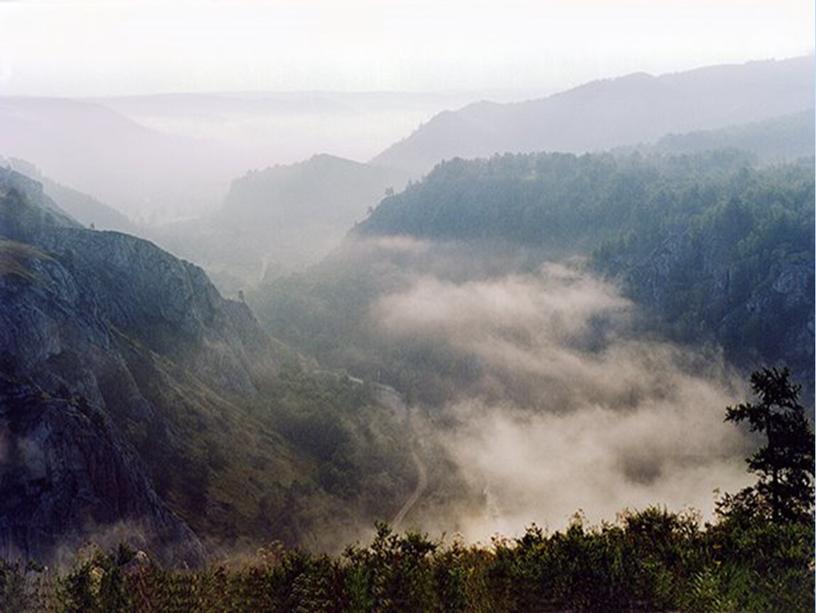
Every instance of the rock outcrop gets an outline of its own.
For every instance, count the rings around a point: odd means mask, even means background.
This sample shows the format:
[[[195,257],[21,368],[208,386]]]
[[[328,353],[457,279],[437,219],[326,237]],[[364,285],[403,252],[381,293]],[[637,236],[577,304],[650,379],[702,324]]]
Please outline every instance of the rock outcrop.
[[[105,547],[126,541],[158,553],[163,562],[176,565],[197,565],[205,558],[203,548],[188,526],[169,510],[156,494],[137,457],[118,437],[105,415],[85,401],[53,397],[34,384],[0,374],[0,493],[0,558],[13,559],[19,556],[58,561],[63,553],[68,556],[88,538]]]
[[[161,496],[153,485],[169,458],[191,456],[188,425],[192,419],[199,429],[215,429],[232,409],[231,399],[255,397],[258,381],[273,374],[277,366],[275,348],[245,304],[223,299],[200,268],[170,255],[149,242],[125,234],[86,230],[50,202],[36,183],[12,171],[0,171],[0,434],[0,555],[12,553],[43,558],[57,554],[61,544],[112,533],[171,562],[199,563],[203,550],[192,530],[173,511],[184,510],[172,486]]]
[[[665,236],[651,252],[641,253],[634,251],[602,264],[603,269],[620,280],[631,298],[661,319],[661,324],[670,335],[681,341],[713,341],[723,346],[732,362],[749,369],[775,363],[789,365],[798,381],[804,384],[806,402],[812,403],[812,374],[814,362],[814,314],[813,310],[814,276],[812,255],[781,245],[772,261],[759,263],[759,252],[751,260],[734,257],[739,242],[724,231],[717,236],[682,230]]]

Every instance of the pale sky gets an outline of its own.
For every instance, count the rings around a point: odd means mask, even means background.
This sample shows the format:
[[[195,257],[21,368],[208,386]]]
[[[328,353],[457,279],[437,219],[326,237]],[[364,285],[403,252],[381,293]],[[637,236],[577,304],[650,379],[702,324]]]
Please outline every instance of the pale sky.
[[[147,1],[0,0],[0,94],[77,96],[189,91],[310,90],[486,91],[490,90],[551,91],[589,80],[641,70],[660,73],[717,63],[790,57],[814,51],[814,0],[540,0],[536,1],[422,0],[413,1],[333,0],[180,0]]]

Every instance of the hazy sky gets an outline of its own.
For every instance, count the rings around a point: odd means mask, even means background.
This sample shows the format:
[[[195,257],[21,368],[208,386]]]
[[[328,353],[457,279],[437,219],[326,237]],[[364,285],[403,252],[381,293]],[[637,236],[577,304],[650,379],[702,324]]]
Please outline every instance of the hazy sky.
[[[594,78],[642,70],[658,73],[714,63],[799,55],[813,50],[814,4],[812,0],[551,0],[526,1],[432,0],[404,1],[342,0],[218,1],[184,0],[142,1],[0,0],[0,94],[84,95],[221,90],[509,90],[546,92]]]

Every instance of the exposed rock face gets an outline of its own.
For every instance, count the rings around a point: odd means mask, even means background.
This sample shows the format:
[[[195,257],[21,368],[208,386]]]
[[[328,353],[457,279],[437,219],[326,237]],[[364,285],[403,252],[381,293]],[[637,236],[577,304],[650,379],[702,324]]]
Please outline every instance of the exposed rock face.
[[[725,234],[719,241],[707,236],[694,236],[689,230],[667,235],[650,254],[632,254],[616,261],[603,263],[603,269],[619,277],[633,299],[661,317],[678,339],[699,341],[713,340],[722,345],[737,364],[750,368],[780,362],[790,366],[796,378],[804,384],[807,402],[812,403],[812,375],[814,360],[814,314],[813,309],[814,277],[812,254],[789,252],[763,264],[735,262],[731,251],[736,243]]]
[[[10,558],[20,555],[46,559],[59,555],[61,548],[69,552],[85,538],[92,538],[100,544],[111,545],[123,539],[158,552],[164,563],[197,565],[203,558],[203,549],[192,531],[159,500],[135,455],[118,439],[104,414],[86,403],[51,397],[34,385],[0,374],[0,492],[0,556]]]
[[[32,182],[10,171],[0,171],[0,440],[0,554],[14,552],[41,557],[53,555],[59,545],[112,531],[169,561],[194,563],[202,559],[202,548],[190,528],[167,508],[148,478],[161,472],[161,462],[186,445],[182,419],[194,419],[201,429],[231,407],[225,398],[257,395],[256,380],[275,371],[276,359],[270,339],[263,333],[246,305],[223,299],[200,268],[177,259],[148,242],[124,234],[86,230],[59,211]],[[166,455],[150,453],[161,448]]]
[[[195,372],[222,388],[245,394],[253,393],[252,373],[274,366],[269,362],[270,346],[245,304],[223,299],[200,268],[170,255],[149,242],[116,232],[93,232],[82,229],[59,228],[43,234],[36,243],[69,264],[74,279],[84,294],[93,296],[95,306],[116,329],[143,343],[152,351],[182,361]]]
[[[27,187],[27,193],[6,195],[0,208],[0,235],[17,242],[35,245],[47,256],[26,259],[39,283],[26,285],[26,300],[60,302],[60,309],[50,309],[41,304],[22,304],[15,310],[10,301],[4,315],[28,320],[19,330],[7,329],[6,335],[20,338],[18,333],[41,331],[39,342],[16,342],[17,356],[30,367],[81,343],[102,349],[106,356],[111,348],[110,329],[135,341],[148,350],[181,362],[195,374],[203,376],[223,390],[249,394],[254,393],[253,377],[265,374],[275,367],[272,345],[245,304],[222,298],[201,268],[166,253],[148,241],[115,232],[95,232],[74,225],[70,227],[37,218],[38,207],[30,205],[45,198],[36,188]],[[50,318],[63,313],[70,326],[52,322],[49,331],[31,321],[31,317],[45,317],[46,312]],[[61,333],[76,325],[83,326],[81,332],[62,343]],[[15,181],[28,181],[12,171],[10,175]]]

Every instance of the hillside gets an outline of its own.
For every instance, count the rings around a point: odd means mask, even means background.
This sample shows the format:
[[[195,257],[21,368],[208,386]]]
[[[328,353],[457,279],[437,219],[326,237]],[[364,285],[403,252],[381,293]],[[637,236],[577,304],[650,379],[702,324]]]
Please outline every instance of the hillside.
[[[64,98],[0,97],[0,155],[23,159],[33,164],[54,181],[70,186],[103,202],[113,202],[130,218],[145,217],[174,218],[213,203],[232,175],[243,166],[228,166],[215,147],[203,140],[176,136],[146,127],[102,105]]]
[[[724,149],[736,149],[750,153],[760,162],[765,163],[779,162],[812,156],[816,147],[814,116],[814,109],[752,123],[732,126],[716,130],[709,130],[680,134],[668,134],[652,145],[639,148],[645,152],[671,155],[696,153],[709,150]]]
[[[115,230],[123,232],[134,233],[136,228],[129,218],[117,210],[103,203],[88,195],[56,182],[45,176],[36,166],[18,158],[8,158],[0,161],[10,168],[42,184],[44,194],[57,203],[68,214],[83,225],[88,226],[92,224],[99,229]]]
[[[481,378],[479,361],[459,360],[434,345],[433,339],[417,336],[404,339],[398,349],[372,329],[368,314],[381,297],[409,286],[412,276],[432,275],[456,281],[535,272],[543,262],[581,258],[587,268],[621,284],[624,293],[652,317],[637,324],[683,344],[722,344],[730,361],[748,370],[760,363],[788,362],[802,381],[808,381],[813,359],[813,179],[811,162],[753,169],[745,155],[731,151],[672,157],[548,154],[507,155],[474,161],[454,160],[439,165],[421,182],[383,200],[371,216],[355,230],[345,247],[308,272],[269,285],[250,297],[270,332],[332,364],[341,364],[357,373],[381,372],[396,387],[416,393],[429,403],[445,402],[454,390]],[[421,312],[424,302],[412,307]]]
[[[388,188],[399,191],[406,180],[401,172],[355,162],[322,153],[298,164],[276,166],[251,172],[233,182],[218,216],[219,221],[237,226],[254,223],[285,224],[298,225],[313,223],[315,219],[327,225],[352,225],[366,213],[366,208],[379,200]]]
[[[170,561],[198,562],[220,548],[234,548],[248,538],[331,548],[340,529],[347,536],[398,509],[411,487],[413,469],[401,425],[388,408],[380,407],[370,389],[339,374],[311,372],[305,361],[263,332],[246,304],[222,298],[201,269],[128,234],[87,230],[66,216],[43,194],[42,186],[13,171],[0,170],[0,346],[3,395],[16,400],[4,408],[4,446],[26,467],[0,478],[0,540],[4,553],[19,551],[45,560],[65,542],[80,542],[89,537],[131,540]]]
[[[419,122],[452,105],[457,107],[471,100],[471,94],[450,94],[383,92],[207,92],[88,98],[23,97],[0,96],[0,156],[21,158],[37,166],[47,177],[115,207],[134,221],[159,224],[208,215],[218,208],[233,179],[252,168],[261,168],[271,163],[289,164],[322,151],[332,151],[345,158],[365,160],[411,130]]]
[[[814,58],[810,56],[787,60],[707,67],[685,72],[654,76],[642,73],[593,82],[542,99],[506,104],[479,102],[458,110],[441,112],[403,140],[391,146],[373,159],[375,163],[403,169],[418,178],[443,159],[485,157],[496,153],[547,151],[575,152],[596,151],[629,144],[654,141],[667,134],[711,129],[755,121],[814,108]]]
[[[173,224],[152,230],[154,238],[169,249],[206,267],[222,286],[233,291],[255,284],[266,275],[275,276],[317,261],[339,243],[349,228],[363,219],[388,190],[400,190],[406,181],[406,175],[401,172],[322,154],[299,163],[252,171],[233,181],[221,207],[215,214],[198,220]]]

